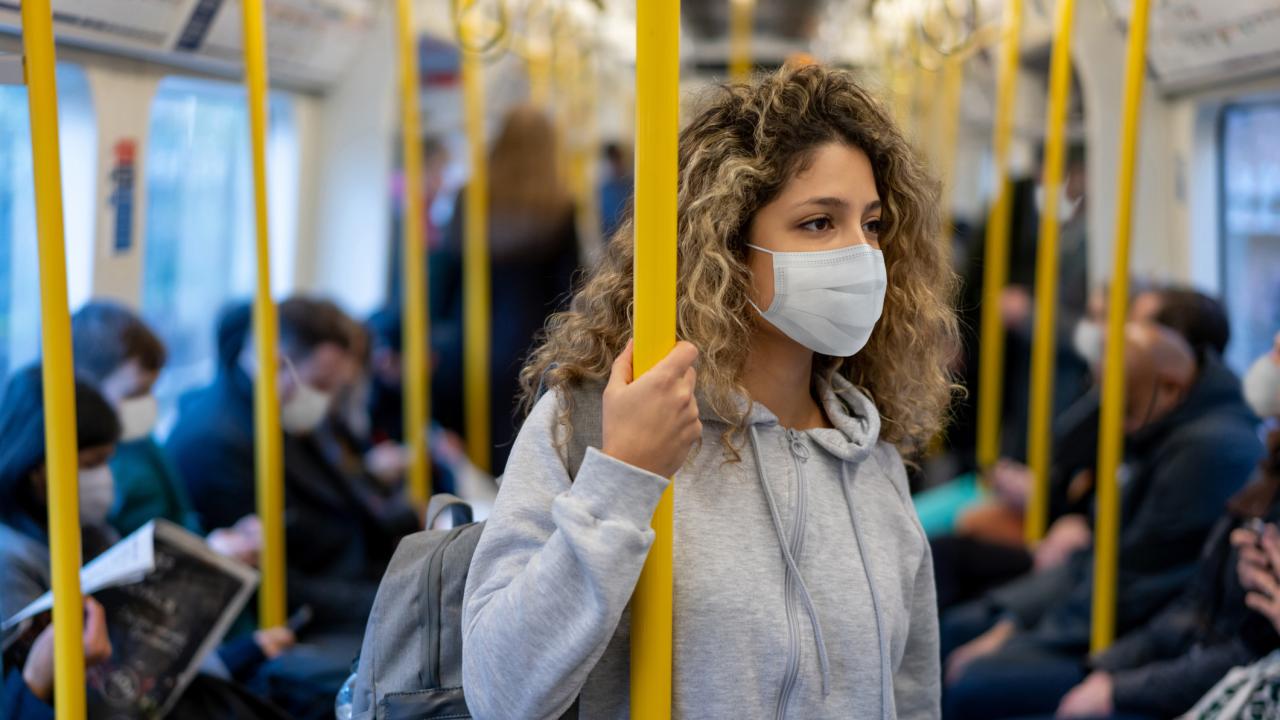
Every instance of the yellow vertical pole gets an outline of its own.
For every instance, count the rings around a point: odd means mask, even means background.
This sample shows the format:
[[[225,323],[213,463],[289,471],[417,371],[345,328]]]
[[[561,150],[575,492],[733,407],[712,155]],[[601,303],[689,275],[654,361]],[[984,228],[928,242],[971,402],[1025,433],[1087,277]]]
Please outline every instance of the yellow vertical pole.
[[[405,340],[404,401],[406,410],[404,433],[410,454],[409,491],[415,501],[425,504],[431,489],[431,472],[427,448],[427,425],[430,414],[429,377],[430,370],[427,362],[428,332],[423,174],[423,156],[419,107],[419,71],[415,28],[412,12],[412,0],[397,0],[399,67],[401,98],[402,153],[403,157],[402,280],[402,329]]]
[[[60,718],[84,718],[86,713],[84,668],[82,599],[79,579],[81,542],[78,495],[78,459],[73,365],[67,290],[55,67],[56,61],[50,0],[24,0],[21,9],[33,163],[38,238],[41,308],[42,387],[44,404],[51,581],[54,599],[55,667],[54,701]]]
[[[1092,650],[1097,653],[1109,646],[1114,638],[1115,628],[1120,500],[1117,476],[1123,453],[1123,425],[1125,396],[1124,333],[1128,303],[1132,213],[1136,162],[1138,153],[1141,102],[1145,75],[1145,52],[1150,0],[1134,0],[1129,26],[1124,82],[1124,99],[1120,148],[1114,254],[1109,302],[1099,441],[1095,535],[1094,584],[1091,643]]]
[[[946,180],[943,185],[941,201],[945,220],[943,228],[949,238],[952,232],[952,205],[953,191],[957,175],[955,166],[956,148],[961,117],[960,101],[962,96],[964,72],[964,61],[958,57],[950,56],[944,62],[942,73],[942,95],[938,114],[941,126],[938,138],[938,170]]]
[[[257,372],[254,385],[257,509],[263,532],[260,560],[259,621],[262,627],[280,626],[286,622],[284,503],[282,441],[277,384],[277,361],[278,335],[276,310],[271,290],[270,251],[267,193],[266,152],[267,110],[267,64],[263,0],[244,0],[242,7],[245,74],[251,134],[257,264],[253,317]]]
[[[634,369],[637,377],[660,361],[676,343],[677,210],[679,106],[679,0],[646,0],[637,3],[637,104],[637,167],[635,196]],[[651,520],[656,537],[647,557],[632,604],[631,659],[631,717],[651,720],[671,717],[672,629],[673,486],[668,486]]]
[[[1009,256],[1009,230],[1012,200],[1008,172],[1008,160],[1011,137],[1019,54],[1019,42],[1022,12],[1022,0],[1005,0],[996,108],[994,116],[993,145],[996,196],[987,223],[985,242],[984,275],[980,342],[977,457],[979,468],[984,472],[994,465],[999,455],[1004,350],[1005,338],[1000,311],[1000,298],[1007,281]]]
[[[1028,431],[1028,460],[1034,477],[1024,523],[1024,533],[1029,544],[1039,541],[1046,530],[1049,504],[1048,491],[1051,454],[1051,426],[1053,403],[1058,288],[1059,244],[1058,202],[1063,178],[1066,126],[1070,92],[1071,66],[1070,49],[1075,0],[1058,0],[1050,72],[1049,99],[1042,185],[1044,198],[1040,221],[1036,271],[1036,302],[1031,377],[1031,390]]]
[[[490,344],[491,300],[488,240],[488,158],[486,153],[483,56],[467,48],[473,47],[474,24],[463,11],[460,15],[462,70],[466,125],[470,151],[471,178],[467,188],[464,223],[464,387],[466,444],[471,461],[485,471],[490,468]],[[463,3],[464,11],[472,6],[476,0],[456,0]]]
[[[729,67],[731,80],[735,82],[744,82],[749,79],[753,67],[751,43],[752,39],[756,0],[730,0],[730,56]]]

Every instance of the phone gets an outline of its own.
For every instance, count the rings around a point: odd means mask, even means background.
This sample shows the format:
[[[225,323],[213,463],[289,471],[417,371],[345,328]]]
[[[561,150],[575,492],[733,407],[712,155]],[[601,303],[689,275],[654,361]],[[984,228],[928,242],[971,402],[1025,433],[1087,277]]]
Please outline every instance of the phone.
[[[303,605],[296,610],[286,621],[286,626],[292,632],[297,635],[310,624],[313,619],[314,615],[313,611],[310,605]]]
[[[1265,532],[1266,527],[1266,523],[1261,517],[1256,517],[1246,521],[1245,528],[1254,533],[1256,538],[1255,545],[1261,545],[1261,540]]]

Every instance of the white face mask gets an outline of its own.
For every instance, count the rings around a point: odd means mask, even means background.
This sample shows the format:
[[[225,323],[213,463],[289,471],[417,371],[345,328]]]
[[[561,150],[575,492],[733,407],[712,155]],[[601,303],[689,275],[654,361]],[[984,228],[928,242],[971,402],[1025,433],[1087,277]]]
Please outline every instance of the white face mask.
[[[283,359],[292,376],[295,388],[291,396],[281,406],[281,427],[288,433],[297,435],[306,434],[316,429],[324,420],[332,403],[332,396],[313,387],[300,379],[292,362],[287,357]]]
[[[1083,197],[1071,199],[1068,194],[1064,183],[1060,190],[1056,210],[1059,223],[1066,223],[1074,217]],[[1034,192],[1034,199],[1037,213],[1043,212],[1044,202],[1044,189],[1042,185],[1037,185]]]
[[[1077,323],[1073,333],[1073,347],[1076,352],[1092,368],[1096,369],[1101,367],[1103,358],[1104,329],[1101,323],[1092,320],[1084,319]]]
[[[1280,416],[1280,366],[1273,352],[1268,352],[1253,363],[1243,378],[1243,387],[1246,400],[1255,413],[1263,418]]]
[[[80,469],[78,474],[80,519],[83,526],[96,526],[104,524],[114,503],[114,478],[110,467],[105,463],[96,467]]]
[[[148,395],[123,400],[116,409],[122,426],[121,441],[128,442],[141,439],[150,435],[156,424],[159,411],[158,404],[154,396]]]
[[[882,252],[867,245],[856,245],[835,250],[810,252],[775,252],[753,245],[747,246],[773,257],[774,291],[772,304],[765,311],[751,303],[764,318],[793,340],[816,352],[834,357],[853,356],[865,346],[883,310],[887,276]]]

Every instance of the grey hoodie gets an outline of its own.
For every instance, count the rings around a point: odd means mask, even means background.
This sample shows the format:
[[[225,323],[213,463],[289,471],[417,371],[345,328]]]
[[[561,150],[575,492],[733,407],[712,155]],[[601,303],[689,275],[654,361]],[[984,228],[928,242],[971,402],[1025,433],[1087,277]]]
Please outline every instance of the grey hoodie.
[[[838,377],[835,388],[822,387],[824,407],[836,429],[788,430],[764,406],[754,404],[741,462],[727,461],[719,440],[725,424],[705,412],[701,449],[675,477],[673,717],[682,718],[939,718],[939,647],[930,549],[909,499],[904,468],[895,448],[878,440],[880,417],[867,397]],[[577,475],[571,479],[552,439],[560,411],[551,395],[538,402],[515,442],[504,483],[471,565],[463,608],[463,674],[469,706],[476,718],[557,718],[580,696],[581,718],[620,718],[629,716],[629,602],[654,535],[648,523],[668,480],[588,448]]]

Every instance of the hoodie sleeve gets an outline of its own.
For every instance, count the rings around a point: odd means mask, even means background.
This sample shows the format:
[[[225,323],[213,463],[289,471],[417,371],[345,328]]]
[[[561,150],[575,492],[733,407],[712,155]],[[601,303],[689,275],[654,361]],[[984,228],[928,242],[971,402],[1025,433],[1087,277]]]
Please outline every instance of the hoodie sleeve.
[[[555,395],[550,393],[536,405],[515,442],[498,498],[474,555],[466,585],[463,613],[463,676],[469,707],[476,718],[557,718],[573,703],[593,667],[604,653],[629,600],[654,537],[649,522],[668,481],[588,448],[576,478],[571,479],[552,438],[559,410]]]
[[[890,445],[881,444],[886,456],[880,462],[891,477],[902,500],[904,510],[919,533],[923,547],[923,552],[914,568],[903,568],[914,576],[914,587],[910,601],[910,621],[905,649],[900,663],[893,674],[893,689],[896,717],[902,720],[932,720],[941,717],[940,699],[941,695],[940,641],[933,562],[929,543],[909,496],[909,488],[904,466],[897,450]]]

